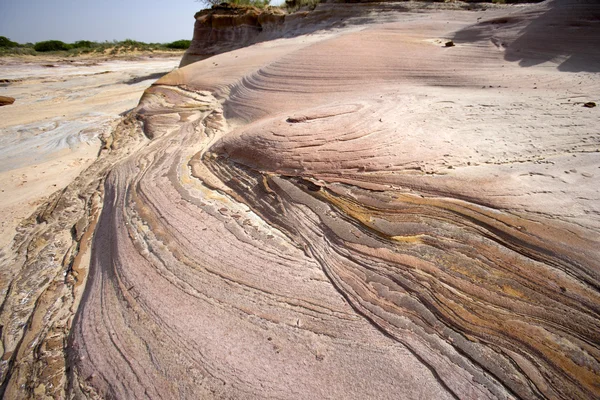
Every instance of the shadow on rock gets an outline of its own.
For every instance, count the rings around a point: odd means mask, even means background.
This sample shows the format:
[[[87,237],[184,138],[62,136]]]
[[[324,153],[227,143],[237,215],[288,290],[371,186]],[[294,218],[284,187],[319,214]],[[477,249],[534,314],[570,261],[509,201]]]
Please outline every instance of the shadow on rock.
[[[133,85],[147,80],[156,80],[160,78],[169,72],[159,72],[157,73],[153,73],[148,75],[142,76],[137,76],[130,79],[124,82],[125,83],[129,85]]]
[[[559,71],[576,72],[600,72],[600,47],[596,44],[600,43],[600,2],[596,0],[551,0],[544,3],[511,12],[502,17],[484,21],[458,32],[454,38],[454,42],[479,42],[489,40],[497,47],[505,50],[505,60],[518,63],[523,67],[529,67],[548,62],[557,63]]]

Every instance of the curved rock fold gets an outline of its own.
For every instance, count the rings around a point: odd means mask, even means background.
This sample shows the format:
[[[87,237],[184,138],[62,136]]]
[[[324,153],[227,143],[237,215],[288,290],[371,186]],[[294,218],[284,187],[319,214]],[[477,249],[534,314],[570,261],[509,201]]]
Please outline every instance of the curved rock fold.
[[[87,284],[69,336],[67,392],[74,396],[106,398],[426,398],[434,399],[593,398],[600,397],[600,252],[600,158],[596,111],[578,104],[600,90],[600,79],[588,69],[561,73],[552,59],[528,68],[510,62],[492,40],[460,41],[460,33],[476,31],[506,14],[505,10],[439,12],[418,10],[403,12],[377,9],[380,14],[348,26],[254,45],[195,62],[164,77],[147,91],[126,126],[114,133],[113,161],[104,181],[102,210],[95,228]],[[555,5],[548,2],[525,9],[533,16]],[[444,45],[452,37],[457,45],[446,49]]]

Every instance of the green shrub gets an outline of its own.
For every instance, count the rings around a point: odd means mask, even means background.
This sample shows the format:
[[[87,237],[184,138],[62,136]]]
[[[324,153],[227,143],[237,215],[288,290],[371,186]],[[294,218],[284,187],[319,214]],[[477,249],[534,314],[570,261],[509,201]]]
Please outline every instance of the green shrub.
[[[13,47],[9,48],[5,47],[0,47],[0,56],[16,56],[25,55],[36,56],[37,52],[31,48],[23,47]]]
[[[284,7],[288,13],[292,13],[303,7],[307,7],[313,11],[320,2],[320,0],[285,0]]]
[[[270,5],[270,0],[204,0],[207,4],[214,7],[220,5],[221,3],[225,3],[237,5],[249,6],[253,6],[259,8],[264,8]]]
[[[96,46],[97,44],[94,42],[89,41],[85,40],[80,40],[82,41],[77,41],[70,45],[73,48],[91,48]]]
[[[60,51],[64,51],[69,50],[70,46],[65,43],[61,41],[55,40],[46,41],[38,42],[34,45],[34,49],[39,52]]]
[[[17,47],[20,45],[17,43],[12,41],[8,38],[3,36],[0,36],[0,48],[8,48]]]
[[[122,46],[127,46],[140,47],[146,45],[146,43],[137,41],[130,39],[126,39],[117,43],[121,45]]]
[[[178,40],[173,42],[166,44],[166,47],[170,49],[184,49],[184,50],[189,48],[191,44],[191,40]]]

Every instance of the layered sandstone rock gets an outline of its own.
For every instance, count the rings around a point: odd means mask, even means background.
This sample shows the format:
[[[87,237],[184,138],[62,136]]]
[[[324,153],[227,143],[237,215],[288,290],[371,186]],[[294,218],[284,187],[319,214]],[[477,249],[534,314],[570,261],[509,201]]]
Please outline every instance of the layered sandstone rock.
[[[114,163],[116,154],[112,149],[122,142],[112,131],[122,118],[119,114],[136,107],[141,95],[158,73],[162,75],[176,67],[179,59],[147,59],[125,62],[60,62],[51,68],[43,67],[47,60],[24,63],[13,57],[1,61],[0,74],[4,80],[1,91],[17,100],[13,105],[0,108],[0,296],[2,303],[0,314],[1,357],[0,364],[0,398],[41,398],[45,395],[55,398],[65,398],[66,382],[65,346],[72,320],[84,288],[95,222],[102,207],[102,183],[108,167]],[[125,133],[130,122],[127,118],[119,131]],[[100,151],[104,161],[96,162]]]
[[[435,9],[459,10],[465,8],[485,8],[464,3],[450,3],[434,4],[425,2],[355,3],[344,2],[340,3],[322,3],[312,10],[302,8],[291,14],[287,14],[278,8],[272,7],[260,9],[254,7],[223,4],[198,12],[195,16],[195,21],[193,39],[181,62],[181,67],[212,56],[262,42],[282,38],[289,38],[322,31],[363,25],[370,22],[381,23],[394,20],[394,12],[411,11],[417,12]]]
[[[95,165],[106,179],[89,185],[103,195],[102,212],[88,204],[93,238],[88,282],[66,346],[69,369],[64,385],[66,395],[97,398],[457,398],[472,399],[599,398],[600,358],[600,139],[596,133],[598,108],[583,108],[584,101],[597,101],[600,79],[592,72],[599,49],[591,44],[584,52],[593,56],[586,70],[561,72],[561,59],[525,64],[508,61],[506,52],[491,39],[460,36],[512,14],[512,10],[494,9],[482,12],[420,10],[400,12],[386,4],[350,21],[348,26],[250,46],[191,64],[160,79],[143,97],[138,107],[113,135],[115,141]],[[44,394],[61,376],[38,373],[38,385],[9,386],[13,395],[35,389]],[[550,2],[519,10],[524,27],[562,3]],[[527,32],[522,29],[495,33],[513,44]],[[38,217],[66,216],[67,205],[57,205]],[[534,42],[524,58],[541,59]],[[60,345],[32,343],[41,351]],[[587,4],[589,14],[599,7]]]
[[[285,14],[280,8],[269,8],[263,10],[253,7],[231,5],[224,3],[213,8],[200,11],[195,16],[194,37],[191,45],[182,61],[182,66],[193,62],[210,57],[217,54],[248,46],[259,41],[269,40],[271,31],[278,30],[285,20]]]

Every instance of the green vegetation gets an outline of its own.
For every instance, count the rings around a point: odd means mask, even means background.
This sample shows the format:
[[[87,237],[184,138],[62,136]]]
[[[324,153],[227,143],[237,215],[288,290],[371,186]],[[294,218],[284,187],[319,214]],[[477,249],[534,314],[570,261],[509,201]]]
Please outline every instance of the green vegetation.
[[[33,43],[21,44],[12,41],[8,38],[0,35],[0,56],[7,55],[31,55],[37,53],[33,48]]]
[[[0,48],[10,48],[19,46],[19,44],[15,42],[12,41],[6,37],[2,36],[0,36]]]
[[[51,40],[47,41],[44,41],[36,43],[33,49],[38,52],[60,51],[64,51],[69,50],[70,46],[65,43],[61,41],[55,40]]]
[[[270,0],[196,0],[208,7],[217,7],[222,4],[226,4],[238,6],[244,6],[262,8],[270,7]],[[280,8],[289,13],[294,12],[301,8],[306,7],[312,10],[323,0],[285,0],[284,4],[274,7],[276,8]],[[437,0],[441,2],[445,0]]]
[[[544,0],[491,0],[492,3],[499,4],[514,4],[533,3],[537,3],[542,1]]]
[[[217,6],[223,3],[232,4],[232,5],[251,6],[259,8],[264,8],[270,5],[270,0],[226,0],[228,1],[222,0],[205,0],[201,2],[213,7]]]
[[[25,44],[21,44],[11,41],[8,37],[0,36],[0,56],[15,55],[36,55],[40,53],[55,53],[64,56],[70,56],[75,57],[84,54],[107,54],[114,55],[136,51],[144,52],[184,50],[190,46],[191,40],[180,40],[169,43],[149,43],[141,42],[131,39],[126,39],[122,41],[113,41],[97,42],[85,40],[81,40],[70,44],[57,40],[42,41],[34,44],[30,43]]]
[[[301,8],[307,7],[311,10],[312,10],[322,1],[320,0],[286,0],[284,4],[284,8],[288,13],[292,13],[300,9]]]
[[[180,40],[173,42],[166,45],[166,47],[170,48],[171,49],[188,49],[191,44],[191,41],[189,40]]]
[[[70,45],[71,48],[76,48],[74,49],[81,48],[89,48],[94,47],[95,43],[90,41],[84,40],[80,41],[77,41]]]

